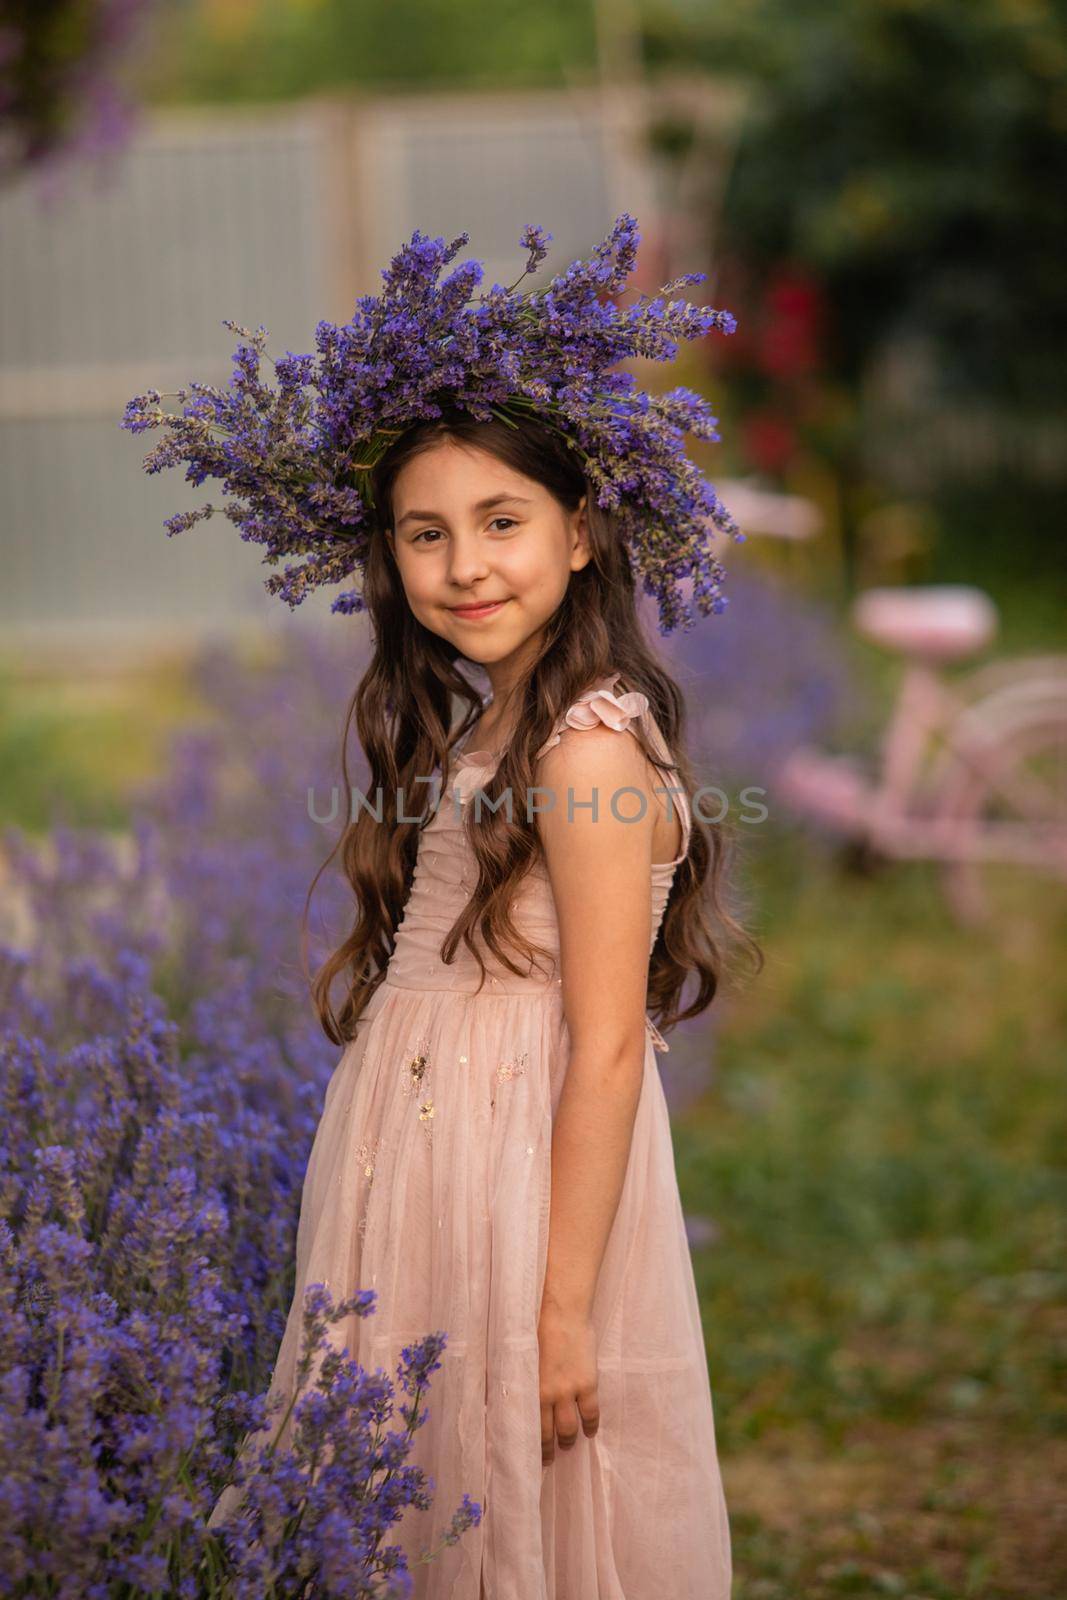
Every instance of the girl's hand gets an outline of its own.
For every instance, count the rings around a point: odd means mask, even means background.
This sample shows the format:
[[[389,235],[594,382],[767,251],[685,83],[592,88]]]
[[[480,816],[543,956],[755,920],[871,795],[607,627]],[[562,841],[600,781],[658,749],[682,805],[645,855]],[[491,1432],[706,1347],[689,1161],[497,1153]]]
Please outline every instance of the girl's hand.
[[[595,1434],[599,1424],[598,1381],[596,1335],[591,1321],[586,1317],[542,1306],[538,1326],[542,1464],[553,1461],[556,1438],[563,1449],[572,1448],[578,1438],[579,1423],[588,1438]]]

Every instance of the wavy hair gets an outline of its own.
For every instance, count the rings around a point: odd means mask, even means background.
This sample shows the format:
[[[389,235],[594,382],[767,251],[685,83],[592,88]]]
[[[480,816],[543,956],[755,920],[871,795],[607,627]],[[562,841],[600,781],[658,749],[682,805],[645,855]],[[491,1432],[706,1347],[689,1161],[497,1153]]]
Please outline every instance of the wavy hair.
[[[363,1009],[384,978],[413,878],[420,833],[433,814],[429,801],[417,821],[399,821],[398,795],[407,815],[419,804],[415,778],[441,770],[445,795],[452,750],[478,722],[483,700],[458,666],[465,659],[454,645],[426,628],[411,611],[386,534],[392,523],[392,490],[401,468],[418,453],[447,440],[481,448],[549,490],[568,513],[576,511],[584,494],[592,560],[571,575],[564,597],[546,627],[539,653],[520,688],[515,733],[483,789],[488,801],[533,787],[535,755],[565,711],[597,679],[618,671],[622,689],[643,692],[675,763],[666,765],[637,724],[632,727],[649,762],[692,796],[695,779],[685,751],[685,709],[682,693],[647,645],[637,616],[634,572],[611,512],[598,506],[595,488],[560,435],[538,419],[480,421],[451,407],[441,417],[416,423],[391,445],[372,472],[375,518],[364,573],[363,592],[374,638],[372,658],[348,705],[340,750],[345,795],[352,793],[346,750],[353,721],[369,767],[371,795],[381,791],[384,825],[366,811],[350,819],[309,887],[302,923],[304,970],[323,1031],[337,1046],[350,1042]],[[694,814],[687,852],[678,865],[650,960],[646,1007],[663,1029],[706,1010],[720,987],[727,945],[739,942],[761,969],[764,953],[726,905],[725,878],[734,835],[725,822],[708,823]],[[502,967],[523,977],[543,951],[529,945],[510,918],[510,906],[520,882],[544,853],[534,821],[495,810],[475,819],[473,805],[464,819],[479,874],[473,894],[441,945],[441,960],[450,964],[462,939],[487,976],[480,941]],[[350,932],[311,978],[307,962],[307,915],[318,878],[337,854],[355,898],[356,916]],[[679,1007],[683,985],[695,973],[698,990],[684,1010]],[[330,993],[338,976],[344,979],[344,998],[335,1012]],[[453,705],[459,701],[461,717],[453,728]]]

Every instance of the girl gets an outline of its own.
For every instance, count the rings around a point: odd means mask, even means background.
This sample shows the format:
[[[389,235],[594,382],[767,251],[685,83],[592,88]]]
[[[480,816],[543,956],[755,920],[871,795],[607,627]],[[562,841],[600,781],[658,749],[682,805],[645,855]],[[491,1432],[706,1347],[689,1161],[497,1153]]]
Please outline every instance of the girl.
[[[360,909],[350,935],[316,975],[314,993],[325,1031],[344,1051],[329,1085],[303,1188],[295,1294],[271,1389],[292,1393],[304,1286],[323,1281],[337,1297],[375,1288],[377,1311],[338,1327],[354,1359],[393,1372],[403,1346],[437,1328],[449,1335],[411,1458],[434,1479],[432,1510],[409,1509],[394,1532],[413,1568],[417,1600],[727,1600],[731,1579],[729,1528],[717,1460],[704,1342],[655,1050],[668,1048],[645,1007],[671,1022],[703,1011],[717,992],[724,931],[757,948],[719,903],[722,838],[691,816],[680,692],[641,638],[631,568],[613,518],[558,435],[537,422],[476,421],[456,408],[406,429],[376,465],[364,587],[375,652],[350,706],[370,766],[369,801],[382,787],[387,825],[362,810],[338,845]],[[437,1542],[465,1491],[482,1505],[482,1522],[422,1566],[417,1555]],[[492,696],[478,696],[462,666],[483,669]],[[693,1004],[679,1012],[679,992],[691,973],[699,985]],[[438,807],[426,780],[438,766],[444,778]],[[340,977],[344,999],[335,1012],[330,995]],[[231,1509],[229,1490],[211,1520]]]
[[[164,520],[173,535],[220,511],[266,551],[268,590],[294,607],[313,589],[362,573],[362,588],[337,595],[333,612],[369,612],[374,655],[349,707],[369,762],[371,809],[358,809],[337,845],[358,906],[353,930],[312,982],[321,1023],[342,1054],[329,1084],[303,1187],[293,1301],[271,1383],[281,1443],[295,1390],[305,1287],[325,1283],[335,1302],[376,1290],[374,1314],[339,1318],[334,1337],[364,1368],[395,1372],[405,1346],[442,1331],[448,1340],[409,1459],[434,1480],[431,1507],[408,1505],[394,1531],[413,1571],[415,1600],[713,1600],[729,1596],[730,1550],[702,1331],[655,1051],[669,1048],[658,1028],[707,1009],[719,986],[725,934],[760,949],[720,905],[723,835],[692,817],[680,692],[646,645],[635,614],[636,577],[658,598],[661,632],[692,616],[681,579],[702,614],[726,606],[709,534],[744,535],[684,449],[684,434],[719,439],[708,401],[688,388],[642,394],[622,359],[672,360],[680,340],[735,331],[732,314],[665,296],[704,274],[689,274],[623,308],[612,301],[636,265],[637,220],[623,212],[606,241],[536,291],[519,287],[546,256],[551,234],[527,224],[519,241],[530,254],[521,278],[470,300],[483,266],[467,260],[442,276],[466,242],[413,234],[345,325],[316,324],[316,352],[273,359],[275,388],[259,372],[267,331],[242,329],[229,389],[203,382],[175,391],[183,412],[167,413],[155,388],[129,400],[122,426],[165,433],[143,462],[149,473],[184,462],[189,482],[218,478],[237,503],[182,511]],[[482,1519],[427,1563],[465,1495],[480,1504]],[[230,1487],[208,1519],[215,1527],[238,1508]],[[483,701],[464,668],[481,669],[492,693]],[[679,995],[691,975],[698,989],[684,1010]]]

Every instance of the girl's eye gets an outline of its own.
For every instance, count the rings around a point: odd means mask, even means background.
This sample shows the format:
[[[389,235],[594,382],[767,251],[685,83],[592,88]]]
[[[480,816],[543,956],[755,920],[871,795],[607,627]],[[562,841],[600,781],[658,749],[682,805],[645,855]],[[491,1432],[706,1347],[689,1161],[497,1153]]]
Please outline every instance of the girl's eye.
[[[432,529],[424,529],[413,538],[412,543],[416,543],[426,538],[427,534],[434,534],[439,535],[440,530]],[[516,520],[505,516],[501,516],[493,519],[493,523],[504,522],[515,526]],[[432,544],[438,540],[431,538],[428,542]]]

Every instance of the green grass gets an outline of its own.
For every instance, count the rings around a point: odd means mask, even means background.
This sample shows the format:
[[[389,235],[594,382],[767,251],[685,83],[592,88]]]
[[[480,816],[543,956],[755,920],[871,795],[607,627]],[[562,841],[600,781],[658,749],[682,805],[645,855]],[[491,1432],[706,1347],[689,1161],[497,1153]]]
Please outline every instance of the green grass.
[[[178,667],[158,666],[132,673],[87,671],[77,676],[61,671],[18,672],[0,665],[0,828],[11,823],[32,833],[43,833],[57,816],[82,826],[120,828],[128,821],[127,795],[132,785],[149,777],[163,756],[168,734],[178,722],[201,711]]]
[[[1067,1468],[1067,1110],[1064,1093],[1067,993],[1062,981],[1067,934],[1061,905],[1044,904],[1042,938],[1005,949],[989,933],[962,932],[945,916],[930,869],[914,865],[868,878],[850,877],[781,836],[748,853],[768,966],[723,1008],[714,1090],[674,1125],[679,1178],[686,1209],[714,1216],[720,1239],[695,1254],[737,1565],[737,1600],[817,1600],[838,1594],[1060,1598],[1067,1590],[1067,1526],[1055,1479]]]

